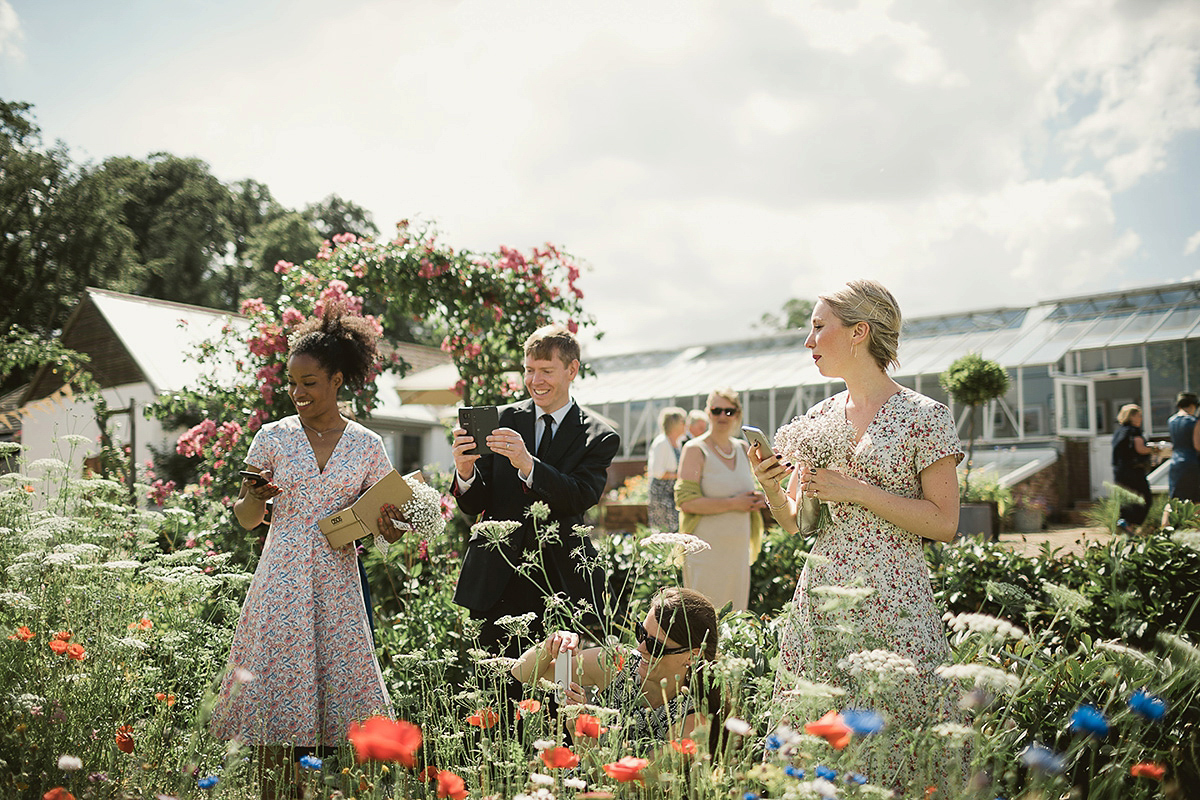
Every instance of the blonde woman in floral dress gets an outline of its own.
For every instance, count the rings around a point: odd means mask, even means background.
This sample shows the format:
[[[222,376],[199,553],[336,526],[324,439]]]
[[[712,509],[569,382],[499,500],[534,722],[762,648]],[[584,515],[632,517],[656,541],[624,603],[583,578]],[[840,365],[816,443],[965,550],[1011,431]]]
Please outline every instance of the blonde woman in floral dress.
[[[775,695],[787,712],[787,690],[797,687],[797,678],[843,687],[849,694],[836,701],[841,707],[880,711],[888,726],[880,738],[924,729],[953,717],[953,704],[933,670],[951,657],[940,609],[935,604],[922,540],[951,541],[958,527],[959,503],[956,467],[964,453],[947,407],[896,383],[885,372],[895,362],[902,317],[894,297],[874,281],[854,281],[836,293],[821,296],[812,313],[810,333],[805,343],[822,375],[843,380],[848,388],[811,409],[806,417],[780,429],[776,439],[777,456],[761,460],[756,447],[750,455],[774,516],[784,529],[795,533],[801,527],[797,515],[804,497],[822,501],[830,511],[801,574],[783,635]],[[894,739],[873,764],[872,782],[895,788],[907,786],[927,770],[908,749]],[[813,468],[800,457],[813,450],[813,442],[801,443],[806,433],[826,436],[838,449],[837,427],[851,428],[827,467]],[[958,765],[949,768],[951,775],[932,776],[939,785],[960,779]]]

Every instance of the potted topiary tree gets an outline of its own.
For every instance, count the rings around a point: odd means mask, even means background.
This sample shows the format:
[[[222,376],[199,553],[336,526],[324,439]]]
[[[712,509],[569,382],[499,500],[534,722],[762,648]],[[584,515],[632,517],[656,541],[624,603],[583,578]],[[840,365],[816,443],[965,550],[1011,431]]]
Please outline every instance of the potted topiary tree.
[[[994,539],[998,530],[998,513],[994,502],[985,503],[986,523],[979,519],[979,512],[970,511],[968,501],[972,499],[970,483],[970,474],[973,464],[973,448],[976,435],[976,412],[978,407],[1003,396],[1009,388],[1010,380],[1006,371],[999,363],[986,359],[976,353],[968,353],[954,362],[940,377],[940,383],[955,402],[968,406],[968,453],[960,495],[963,505],[960,515],[960,533],[983,533],[985,538]]]

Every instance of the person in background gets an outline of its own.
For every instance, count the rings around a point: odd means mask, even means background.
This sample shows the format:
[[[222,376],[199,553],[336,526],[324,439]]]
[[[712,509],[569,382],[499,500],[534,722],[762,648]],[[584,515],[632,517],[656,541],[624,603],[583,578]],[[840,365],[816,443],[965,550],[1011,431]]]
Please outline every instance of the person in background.
[[[1196,414],[1200,400],[1194,392],[1181,392],[1177,397],[1177,413],[1171,417],[1168,424],[1172,448],[1172,453],[1169,471],[1169,494],[1170,498],[1200,502],[1200,428],[1197,424]]]
[[[678,530],[678,514],[674,501],[674,486],[677,478],[682,438],[685,432],[686,412],[682,408],[671,406],[663,409],[659,415],[660,432],[651,442],[648,452],[647,473],[649,480],[648,522],[650,527],[658,531],[674,532]]]
[[[703,409],[693,409],[687,413],[686,424],[686,432],[680,442],[681,446],[691,440],[703,435],[708,429],[708,413]]]
[[[686,587],[703,593],[720,609],[730,602],[734,611],[748,609],[750,582],[750,565],[757,556],[764,526],[760,511],[767,506],[764,495],[758,490],[747,454],[748,443],[736,436],[741,432],[742,408],[739,394],[731,389],[717,389],[710,393],[706,405],[712,424],[708,432],[684,445],[675,493],[676,505],[680,512],[680,531],[698,536],[710,545],[710,549],[686,554],[684,562],[683,581]]]
[[[1146,477],[1151,457],[1156,449],[1146,443],[1142,428],[1143,413],[1137,404],[1126,404],[1120,409],[1117,416],[1118,426],[1112,437],[1112,461],[1115,483],[1142,497],[1140,502],[1121,505],[1117,526],[1120,531],[1127,534],[1132,533],[1134,527],[1143,523],[1149,511],[1153,496]]]

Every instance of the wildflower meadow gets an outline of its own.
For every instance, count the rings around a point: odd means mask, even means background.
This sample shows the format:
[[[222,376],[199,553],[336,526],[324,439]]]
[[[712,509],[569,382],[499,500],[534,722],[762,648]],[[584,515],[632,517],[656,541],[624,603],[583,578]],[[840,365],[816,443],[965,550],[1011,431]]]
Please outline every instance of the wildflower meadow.
[[[909,748],[918,764],[961,763],[956,789],[919,781],[893,796],[917,798],[1195,797],[1200,781],[1200,648],[1196,645],[1200,533],[1188,531],[1195,508],[1172,509],[1173,525],[1141,538],[1120,537],[1075,556],[1046,552],[1032,558],[976,541],[928,547],[935,588],[945,606],[954,660],[939,669],[942,689],[962,714],[958,720],[902,731],[872,708],[845,708],[843,686],[796,682],[780,704],[772,702],[779,629],[810,541],[771,530],[754,573],[751,611],[723,615],[719,659],[711,672],[728,709],[718,728],[648,749],[633,747],[612,708],[555,704],[553,686],[535,686],[506,708],[499,688],[511,663],[474,647],[475,625],[450,600],[466,528],[459,519],[437,540],[403,541],[385,557],[367,556],[375,602],[377,650],[397,719],[373,718],[351,726],[338,752],[300,760],[298,795],[310,798],[583,798],[842,798],[891,796],[872,756],[881,744]],[[3,445],[16,470],[0,477],[0,695],[7,722],[0,731],[0,795],[39,798],[241,798],[259,795],[250,748],[214,739],[205,727],[254,560],[244,561],[226,506],[195,493],[155,511],[129,507],[124,485],[70,474],[71,450],[83,443],[64,437],[62,458],[25,463],[16,445]],[[611,649],[615,670],[654,589],[678,583],[676,556],[688,537],[659,533],[608,535],[585,528],[560,532],[543,526],[539,536],[594,537],[611,582],[610,625],[597,642]],[[911,665],[866,641],[845,663],[846,676],[882,698]],[[852,609],[859,594],[828,592],[829,608]],[[577,609],[549,608],[556,623],[569,627]],[[504,525],[475,531],[502,540]],[[516,632],[529,621],[514,617],[508,622]]]

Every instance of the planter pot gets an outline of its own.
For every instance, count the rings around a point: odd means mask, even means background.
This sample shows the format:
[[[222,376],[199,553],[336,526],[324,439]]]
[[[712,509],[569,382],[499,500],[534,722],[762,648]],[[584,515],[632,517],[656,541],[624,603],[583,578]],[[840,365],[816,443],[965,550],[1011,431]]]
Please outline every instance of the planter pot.
[[[958,533],[964,536],[980,536],[986,541],[992,541],[996,540],[999,527],[998,513],[996,504],[988,502],[980,503],[962,503],[960,507],[960,515]]]
[[[1040,532],[1043,526],[1044,518],[1043,512],[1037,509],[1018,508],[1014,511],[1013,518],[1013,527],[1016,532]]]

